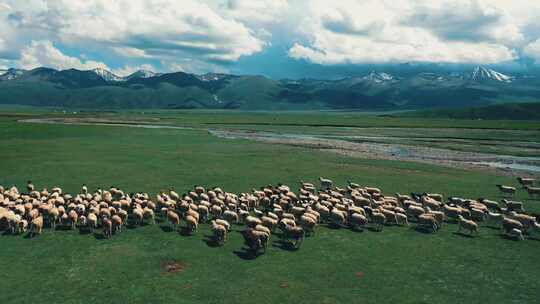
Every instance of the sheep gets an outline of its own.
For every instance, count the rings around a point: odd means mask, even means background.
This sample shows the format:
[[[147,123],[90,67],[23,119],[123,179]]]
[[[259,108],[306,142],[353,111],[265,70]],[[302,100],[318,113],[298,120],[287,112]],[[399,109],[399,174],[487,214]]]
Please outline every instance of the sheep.
[[[375,211],[371,216],[371,221],[375,226],[377,231],[382,231],[383,228],[385,223],[386,223],[386,216],[382,213]]]
[[[419,228],[428,229],[434,232],[438,229],[438,225],[437,221],[433,215],[428,213],[427,213],[419,215],[418,218],[418,226]]]
[[[151,224],[155,224],[155,215],[153,209],[146,207],[143,210],[143,218],[149,220]]]
[[[352,229],[355,230],[359,227],[360,227],[363,229],[367,226],[368,222],[368,220],[366,216],[359,213],[353,213],[349,218],[349,224]]]
[[[462,231],[460,230],[463,229],[468,230],[470,235],[472,235],[474,231],[478,236],[478,223],[477,225],[474,221],[465,219],[463,216],[459,215],[458,218],[459,227],[458,228],[458,233]]]
[[[398,223],[396,215],[397,214],[393,211],[388,210],[381,207],[380,209],[379,207],[379,212],[385,215],[386,219],[386,223],[394,223],[397,225]]]
[[[198,222],[196,218],[191,215],[188,215],[185,220],[186,222],[186,227],[187,231],[191,234],[197,231],[198,226]]]
[[[346,223],[346,213],[337,209],[334,208],[330,213],[330,217],[329,219],[331,223],[335,226],[340,227],[345,225]]]
[[[68,218],[69,216],[69,222],[71,226],[71,228],[73,231],[76,227],[76,226],[78,219],[78,215],[76,211],[75,210],[71,210],[69,213]]]
[[[497,225],[501,224],[503,220],[504,216],[500,213],[495,213],[488,211],[486,215],[487,217],[487,222],[489,223],[493,223]]]
[[[319,180],[321,184],[321,188],[325,190],[328,190],[332,188],[333,186],[333,182],[332,180],[321,177],[319,177]]]
[[[225,227],[228,230],[226,231],[231,231],[231,225],[225,220],[221,219],[217,219],[213,221],[217,222],[216,223],[220,225]]]
[[[110,239],[112,236],[113,226],[112,222],[109,218],[105,217],[102,219],[103,235],[104,237],[108,239]]]
[[[87,225],[91,232],[93,232],[94,229],[97,228],[98,220],[97,216],[93,213],[89,213],[87,217]]]
[[[296,226],[291,226],[284,222],[281,222],[281,227],[280,227],[283,232],[283,238],[293,245],[294,248],[298,249],[305,237],[305,232],[303,228]]]
[[[531,198],[540,197],[540,187],[525,186],[526,189],[528,193]]]
[[[222,246],[227,239],[228,237],[228,230],[225,226],[218,224],[217,224],[215,220],[211,221],[212,226],[213,238],[216,243],[221,246]]]
[[[233,211],[227,210],[226,211],[222,213],[224,214],[222,216],[224,220],[228,221],[228,222],[237,224],[239,222],[239,218],[237,213]]]
[[[496,185],[499,189],[502,194],[505,195],[513,196],[515,194],[516,190],[516,188],[514,187],[502,185],[498,184],[499,185]]]
[[[507,199],[503,199],[502,201],[506,206],[507,210],[510,211],[524,212],[523,204],[522,202],[506,200]]]
[[[167,216],[167,220],[170,226],[172,231],[176,231],[178,226],[180,223],[180,218],[177,213],[172,210],[168,210],[166,214]]]
[[[477,200],[479,201],[486,206],[487,206],[488,209],[495,210],[500,210],[500,207],[498,202],[490,200],[483,198],[481,198]]]
[[[520,222],[516,220],[508,218],[505,217],[504,219],[503,217],[501,229],[507,232],[513,229],[523,230],[523,224]]]
[[[517,177],[518,182],[523,186],[533,186],[534,182],[537,179],[531,178],[521,177]]]
[[[205,223],[208,221],[209,215],[209,210],[207,206],[205,205],[199,205],[197,210],[200,215],[200,221],[204,223]]]
[[[134,220],[134,224],[142,225],[144,216],[143,215],[143,209],[139,208],[134,208],[132,212],[132,215]]]
[[[245,220],[246,225],[251,228],[253,228],[257,225],[258,225],[262,224],[261,220],[255,217],[251,216],[247,216]]]
[[[513,219],[519,221],[523,226],[523,231],[528,231],[534,228],[536,223],[536,219],[535,217],[524,214],[519,214],[514,211],[513,211],[508,215]]]
[[[263,225],[270,229],[273,232],[278,224],[278,220],[268,216],[264,216],[260,218],[262,225]]]
[[[478,221],[484,221],[486,218],[486,211],[480,210],[481,209],[471,208],[470,210],[471,214],[471,218]]]
[[[17,224],[17,234],[21,234],[25,232],[27,232],[26,231],[28,227],[28,221],[24,219],[21,219]]]
[[[37,232],[37,234],[41,234],[42,233],[43,225],[43,217],[41,216],[39,216],[33,220],[32,221],[30,227],[30,234],[33,238]]]
[[[302,228],[303,228],[307,235],[310,235],[315,233],[315,227],[317,226],[317,222],[313,217],[306,215],[302,215],[300,218],[299,223]]]
[[[258,231],[261,231],[266,233],[270,236],[271,236],[271,232],[269,228],[263,225],[256,225],[254,229]]]
[[[409,226],[408,218],[406,214],[397,212],[395,213],[396,219],[396,221],[398,225],[403,225]]]
[[[512,238],[516,240],[524,240],[524,238],[523,234],[521,230],[516,228],[509,229],[511,230],[506,231],[505,235],[510,238]]]
[[[122,228],[123,222],[120,216],[116,215],[113,215],[111,219],[112,225],[112,230],[114,233],[121,232]]]
[[[259,250],[263,249],[263,253],[266,252],[267,244],[268,241],[270,236],[266,233],[252,228],[249,228],[242,233],[246,242],[250,249],[252,251],[256,254],[258,254]]]
[[[222,214],[222,209],[221,207],[217,205],[213,205],[211,208],[210,212],[212,215],[214,220],[215,219],[220,218]]]
[[[410,205],[406,210],[406,214],[413,217],[417,218],[421,215],[425,213],[424,209],[421,207],[413,205]]]

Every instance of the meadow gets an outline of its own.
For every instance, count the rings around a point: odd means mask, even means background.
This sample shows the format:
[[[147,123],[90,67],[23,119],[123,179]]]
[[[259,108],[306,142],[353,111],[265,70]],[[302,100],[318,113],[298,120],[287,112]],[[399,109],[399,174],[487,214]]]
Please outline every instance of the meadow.
[[[244,229],[237,225],[224,247],[214,247],[207,241],[211,231],[205,223],[192,237],[164,231],[162,221],[153,225],[127,229],[110,240],[77,231],[45,231],[42,235],[32,238],[0,234],[0,303],[7,303],[310,303],[537,303],[540,298],[539,263],[540,239],[532,238],[519,242],[506,239],[499,230],[482,224],[478,237],[469,237],[456,233],[457,226],[450,223],[434,234],[418,232],[414,227],[385,227],[382,232],[365,231],[359,232],[322,226],[295,251],[280,246],[278,235],[274,235],[266,254],[253,258],[245,254],[242,236],[237,231]],[[0,184],[6,186],[15,184],[22,188],[30,178],[38,188],[58,185],[68,192],[77,192],[83,182],[91,188],[117,186],[129,192],[146,191],[153,194],[173,187],[181,194],[196,185],[217,186],[232,192],[244,192],[269,184],[285,183],[296,189],[300,180],[315,182],[319,176],[331,177],[337,185],[345,185],[348,179],[360,184],[381,187],[384,193],[435,192],[450,196],[501,198],[495,184],[516,184],[514,177],[493,172],[466,170],[417,163],[353,158],[307,148],[215,137],[200,127],[281,129],[310,132],[314,129],[355,127],[416,128],[441,128],[458,136],[485,136],[480,132],[472,135],[465,129],[537,132],[540,128],[538,121],[483,121],[381,117],[355,113],[261,113],[185,111],[165,112],[78,113],[71,116],[108,119],[141,120],[196,127],[192,129],[149,129],[109,126],[19,123],[18,119],[32,117],[65,117],[63,112],[13,109],[0,116]],[[519,190],[517,199],[523,200],[528,211],[540,212],[540,202],[529,199],[525,191]],[[167,272],[164,266],[172,261],[182,266],[179,272]]]

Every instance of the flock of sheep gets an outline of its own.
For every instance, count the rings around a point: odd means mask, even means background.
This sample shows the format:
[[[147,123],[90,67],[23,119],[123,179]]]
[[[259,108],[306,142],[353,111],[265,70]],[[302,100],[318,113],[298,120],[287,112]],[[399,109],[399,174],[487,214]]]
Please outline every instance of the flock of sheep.
[[[148,193],[127,193],[115,187],[106,190],[98,189],[91,193],[84,184],[79,194],[73,195],[66,193],[59,187],[37,190],[29,180],[26,193],[19,192],[16,186],[6,189],[0,185],[0,229],[6,233],[17,234],[28,232],[30,236],[41,234],[45,227],[55,228],[58,224],[70,229],[86,229],[92,232],[99,227],[106,239],[121,231],[128,222],[133,225],[154,224],[157,216],[163,218],[174,232],[180,229],[189,234],[196,232],[200,223],[210,223],[214,242],[222,246],[227,240],[232,225],[245,225],[246,229],[242,233],[249,248],[255,253],[264,252],[271,236],[279,229],[283,239],[297,249],[305,237],[315,233],[318,225],[323,224],[360,230],[367,228],[380,231],[387,225],[408,225],[415,221],[417,228],[434,232],[440,229],[445,222],[458,222],[458,233],[463,230],[472,235],[478,233],[480,221],[499,226],[507,236],[522,241],[525,235],[540,232],[540,225],[535,217],[525,213],[522,202],[504,199],[500,202],[486,199],[471,199],[451,197],[444,201],[442,195],[429,193],[404,195],[397,193],[392,196],[384,195],[379,188],[361,186],[350,181],[345,188],[335,187],[332,181],[321,177],[319,190],[311,183],[301,182],[299,192],[294,192],[287,185],[268,186],[246,193],[237,194],[226,192],[217,187],[209,189],[197,185],[191,192],[180,195],[173,190],[160,192],[153,200]],[[533,195],[540,194],[540,188],[533,187],[535,180],[528,178],[518,178],[519,182]],[[497,185],[504,195],[513,195],[516,191],[515,187]]]

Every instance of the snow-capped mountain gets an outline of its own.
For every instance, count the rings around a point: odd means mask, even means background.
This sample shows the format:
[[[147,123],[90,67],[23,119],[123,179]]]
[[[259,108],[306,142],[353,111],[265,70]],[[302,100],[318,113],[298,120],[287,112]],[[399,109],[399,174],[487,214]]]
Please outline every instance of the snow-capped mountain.
[[[476,66],[470,75],[470,79],[475,81],[479,81],[492,80],[502,82],[511,82],[513,78],[512,77],[488,68],[480,66]]]
[[[7,70],[0,70],[0,80],[13,80],[21,76],[26,71],[22,70],[16,69],[11,68]]]
[[[158,76],[162,75],[160,73],[156,73],[148,70],[139,70],[125,77],[126,80],[128,80],[136,78],[149,78]]]
[[[207,73],[205,74],[196,76],[199,80],[204,81],[217,81],[230,76],[231,75],[226,74],[214,73]]]
[[[124,81],[126,80],[122,77],[118,76],[111,72],[105,69],[101,68],[96,68],[92,70],[95,73],[106,81]]]
[[[363,79],[377,83],[381,83],[391,81],[395,79],[395,77],[390,74],[383,72],[379,72],[371,71],[368,75],[364,76]]]

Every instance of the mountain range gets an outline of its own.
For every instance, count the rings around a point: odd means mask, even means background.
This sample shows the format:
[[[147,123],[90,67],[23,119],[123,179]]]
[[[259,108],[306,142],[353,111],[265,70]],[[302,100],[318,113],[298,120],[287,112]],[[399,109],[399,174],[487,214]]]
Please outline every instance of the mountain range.
[[[142,70],[124,77],[119,76],[105,69],[81,70],[72,69],[60,70],[43,67],[27,70],[14,69],[0,70],[0,104],[20,104],[38,106],[52,106],[103,109],[156,108],[206,108],[264,110],[331,109],[355,109],[394,110],[433,107],[449,107],[486,105],[499,102],[525,102],[540,100],[540,78],[535,75],[508,75],[483,66],[477,66],[468,71],[456,72],[441,71],[435,68],[410,73],[398,73],[387,71],[368,71],[362,76],[330,80],[314,79],[276,80],[257,75],[237,75],[210,73],[201,75],[179,72],[161,74]]]

